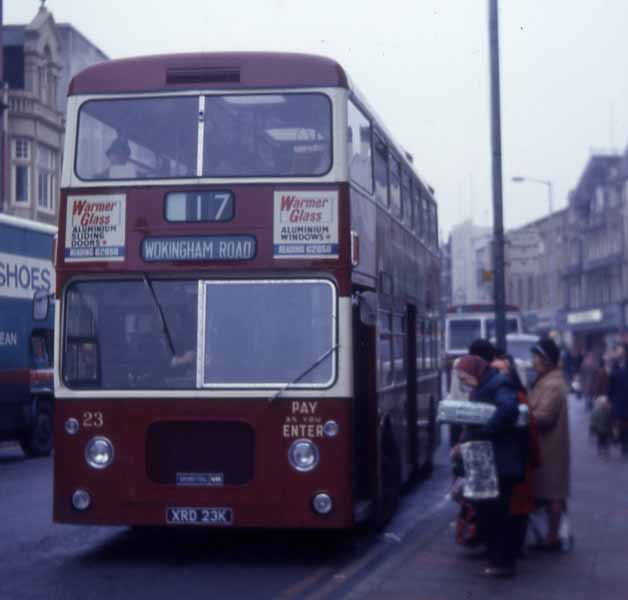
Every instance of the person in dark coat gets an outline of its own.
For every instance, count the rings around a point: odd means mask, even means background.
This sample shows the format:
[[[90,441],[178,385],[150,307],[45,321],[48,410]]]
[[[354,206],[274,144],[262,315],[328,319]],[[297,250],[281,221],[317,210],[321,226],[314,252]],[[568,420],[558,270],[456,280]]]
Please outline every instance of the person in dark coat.
[[[575,346],[564,352],[563,361],[562,359],[564,375],[567,381],[570,385],[575,376],[579,374],[583,359],[582,355]]]
[[[470,345],[468,351],[470,355],[478,356],[488,363],[490,365],[497,357],[497,351],[494,345],[489,340],[482,338],[476,338]]]
[[[525,475],[522,481],[514,484],[510,509],[518,536],[517,548],[519,555],[523,553],[529,515],[536,509],[534,484],[536,472],[541,463],[541,457],[539,436],[534,415],[529,411],[529,422],[526,428],[517,428],[515,435],[519,437],[522,446],[526,448],[526,462]],[[529,407],[529,403],[526,389],[523,385],[516,369],[514,358],[510,355],[504,355],[495,360],[492,365],[509,378],[517,390],[519,405]]]
[[[611,416],[615,426],[619,432],[619,437],[623,456],[628,458],[628,350],[624,344],[618,344],[615,349],[615,363],[610,372],[608,384],[608,395],[611,406]]]
[[[489,565],[482,573],[487,576],[500,577],[513,576],[518,550],[518,541],[517,526],[512,517],[510,509],[514,483],[524,480],[526,460],[526,450],[515,430],[515,425],[519,414],[517,390],[508,377],[500,373],[478,356],[467,355],[458,360],[457,369],[461,382],[472,389],[472,400],[495,404],[496,410],[486,425],[469,427],[463,435],[463,441],[488,440],[492,444],[499,486],[499,495],[497,499],[478,502],[479,518],[485,530],[483,534],[488,550]]]
[[[468,349],[468,354],[471,355],[478,356],[489,364],[490,364],[497,358],[497,350],[489,340],[482,338],[476,338],[470,345]],[[450,446],[453,447],[458,443],[463,432],[463,426],[452,423],[449,427]]]

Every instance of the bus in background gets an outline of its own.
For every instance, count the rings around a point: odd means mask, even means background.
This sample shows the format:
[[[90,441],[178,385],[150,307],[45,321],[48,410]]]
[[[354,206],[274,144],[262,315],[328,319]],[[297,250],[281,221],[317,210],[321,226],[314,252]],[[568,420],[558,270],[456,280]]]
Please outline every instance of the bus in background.
[[[197,525],[228,527],[349,528],[370,518],[383,523],[394,511],[401,488],[415,470],[429,467],[436,440],[435,409],[440,393],[438,345],[439,265],[436,205],[431,188],[414,172],[411,159],[395,142],[337,63],[327,58],[297,54],[229,53],[160,56],[110,61],[86,69],[70,82],[57,252],[55,389],[57,402],[55,434],[54,520],[75,524]]]
[[[474,339],[481,338],[489,340],[495,338],[495,310],[493,304],[468,304],[451,306],[447,309],[445,321],[445,357],[448,385],[449,385],[451,369],[455,359],[467,353],[469,346]],[[506,334],[517,333],[523,333],[523,317],[517,306],[506,305]]]
[[[54,227],[0,213],[0,441],[17,440],[28,457],[49,455],[52,448],[53,388],[52,360],[53,352],[53,320],[51,315],[47,320],[35,322],[32,315],[34,294],[38,289],[50,294],[54,287],[54,270],[52,264]]]

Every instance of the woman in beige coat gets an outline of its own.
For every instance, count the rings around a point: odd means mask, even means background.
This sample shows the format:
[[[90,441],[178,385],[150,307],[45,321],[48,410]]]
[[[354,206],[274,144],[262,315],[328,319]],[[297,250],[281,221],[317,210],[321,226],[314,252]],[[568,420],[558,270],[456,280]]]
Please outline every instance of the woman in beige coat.
[[[568,388],[558,364],[560,351],[552,339],[542,339],[532,349],[532,362],[539,375],[531,391],[529,398],[530,409],[535,418],[538,430],[541,455],[541,466],[536,470],[535,493],[537,500],[547,506],[548,520],[548,536],[543,547],[551,550],[560,548],[559,531],[561,515],[565,508],[570,486],[570,445],[567,396]]]

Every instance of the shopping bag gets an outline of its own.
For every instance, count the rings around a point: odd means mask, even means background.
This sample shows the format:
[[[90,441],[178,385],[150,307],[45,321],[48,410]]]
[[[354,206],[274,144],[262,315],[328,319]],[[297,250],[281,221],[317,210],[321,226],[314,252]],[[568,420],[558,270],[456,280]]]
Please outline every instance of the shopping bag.
[[[562,551],[569,551],[573,549],[574,543],[574,538],[571,527],[570,521],[566,512],[563,512],[561,516],[561,520],[559,528],[559,537]]]
[[[471,500],[481,500],[498,498],[499,494],[497,475],[493,450],[491,442],[487,441],[472,441],[461,444],[460,448],[465,474],[465,480],[463,490],[463,497]]]
[[[543,508],[534,512],[529,515],[525,541],[526,547],[542,546],[547,539],[549,528],[547,514]],[[559,527],[559,538],[562,551],[568,551],[572,549],[574,545],[574,538],[568,513],[565,510],[561,515],[561,519]]]
[[[548,523],[546,511],[542,509],[529,514],[526,534],[525,545],[529,547],[542,545],[547,538],[548,530]]]

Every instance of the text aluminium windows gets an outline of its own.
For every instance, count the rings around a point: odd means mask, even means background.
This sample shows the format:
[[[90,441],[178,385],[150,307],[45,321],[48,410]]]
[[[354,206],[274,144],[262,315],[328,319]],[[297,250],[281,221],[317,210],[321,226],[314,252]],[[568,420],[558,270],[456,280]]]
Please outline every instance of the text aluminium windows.
[[[62,372],[65,385],[74,389],[130,390],[151,389],[263,389],[276,390],[286,388],[300,389],[327,388],[335,382],[337,337],[336,314],[337,299],[335,286],[327,280],[240,280],[218,281],[125,279],[101,281],[75,281],[66,290],[62,350]]]

